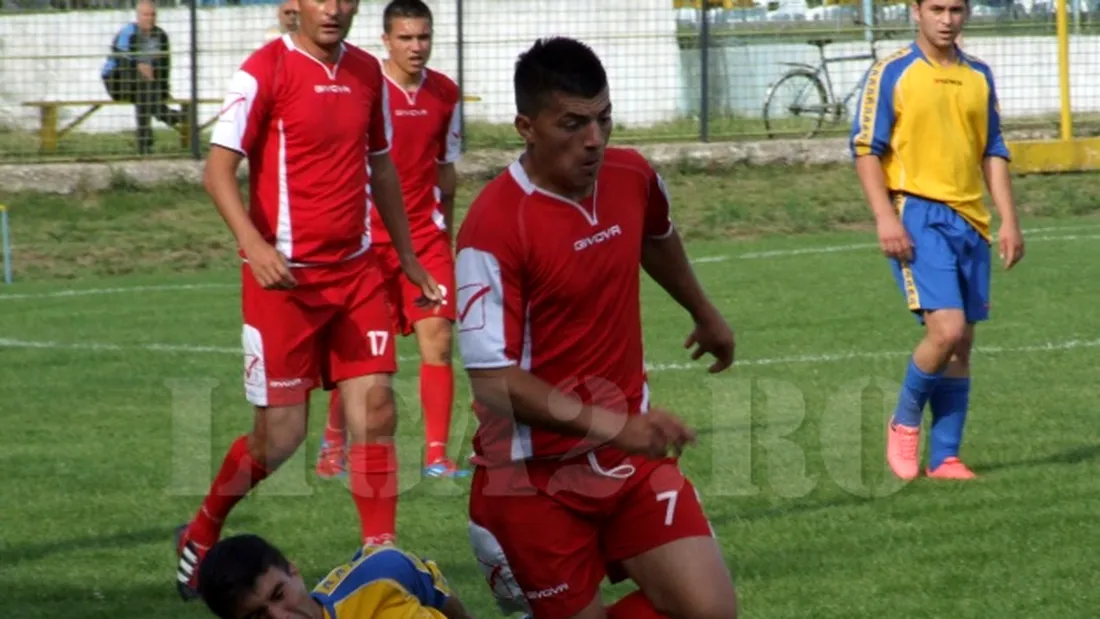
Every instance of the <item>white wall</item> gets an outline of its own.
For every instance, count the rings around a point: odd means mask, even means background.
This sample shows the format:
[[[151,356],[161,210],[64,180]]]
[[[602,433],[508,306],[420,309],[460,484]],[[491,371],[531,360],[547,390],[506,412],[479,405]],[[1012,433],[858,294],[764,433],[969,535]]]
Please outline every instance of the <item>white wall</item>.
[[[647,124],[676,118],[679,104],[674,96],[654,97],[653,92],[675,93],[680,85],[674,17],[665,0],[598,0],[601,8],[594,14],[589,3],[575,0],[465,0],[465,91],[483,99],[467,106],[467,119],[510,123],[514,115],[511,80],[516,56],[539,36],[565,34],[585,40],[600,54],[615,90],[615,113],[632,122]],[[0,123],[34,127],[36,110],[21,107],[22,100],[106,99],[99,72],[114,34],[134,17],[131,11],[100,11],[57,14],[0,16]],[[221,98],[232,72],[249,53],[263,42],[264,31],[275,23],[274,5],[199,9],[198,16],[199,98]],[[189,17],[187,8],[159,8],[158,21],[172,41],[172,86],[175,97],[190,96]],[[453,76],[457,65],[454,2],[431,2],[436,20],[436,43],[432,66]],[[363,1],[348,40],[381,56],[381,3]],[[129,130],[134,126],[132,109],[102,110],[80,126],[85,131]],[[199,109],[203,117],[218,113],[217,105]]]
[[[698,108],[698,50],[681,52],[675,40],[676,12],[666,0],[465,0],[465,90],[483,100],[466,106],[468,120],[509,123],[513,115],[512,68],[517,54],[539,35],[564,34],[587,40],[603,58],[610,77],[617,121],[638,127],[689,115]],[[20,106],[24,100],[105,99],[99,72],[113,35],[133,17],[131,11],[99,11],[0,16],[0,125],[36,128],[36,110]],[[998,79],[1005,117],[1058,112],[1057,46],[1053,37],[969,38],[966,49],[990,63]],[[262,43],[264,31],[274,23],[274,5],[199,9],[199,97],[220,99],[230,76],[246,55]],[[759,115],[766,87],[785,69],[778,60],[815,60],[816,48],[787,44],[742,46],[712,51],[712,87],[720,89],[711,99],[742,115]],[[1080,37],[1071,42],[1073,103],[1075,111],[1100,111],[1100,66],[1100,37]],[[159,22],[173,40],[173,92],[177,97],[190,95],[189,18],[186,8],[160,8]],[[436,15],[436,50],[432,65],[454,76],[456,70],[454,2],[432,2]],[[380,55],[381,3],[364,1],[349,40]],[[84,131],[127,131],[133,128],[133,110],[125,107],[101,111],[81,126]],[[858,62],[832,66],[837,92],[845,92],[860,78],[867,64]],[[858,42],[831,45],[829,54],[862,53],[867,44]],[[218,112],[216,104],[199,110],[204,119]],[[887,41],[879,44],[884,53],[904,43]],[[70,108],[63,118],[80,112]]]

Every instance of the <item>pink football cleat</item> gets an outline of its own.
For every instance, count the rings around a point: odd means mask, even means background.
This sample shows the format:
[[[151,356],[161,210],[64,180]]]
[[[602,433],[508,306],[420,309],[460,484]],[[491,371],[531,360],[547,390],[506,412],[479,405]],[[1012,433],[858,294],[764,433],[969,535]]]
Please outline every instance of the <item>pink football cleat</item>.
[[[972,479],[977,476],[957,457],[948,457],[937,467],[933,470],[928,470],[926,475],[930,478],[942,479],[963,480]]]
[[[920,473],[919,458],[920,428],[895,424],[891,418],[888,428],[887,441],[887,462],[896,476],[906,481],[915,479]]]

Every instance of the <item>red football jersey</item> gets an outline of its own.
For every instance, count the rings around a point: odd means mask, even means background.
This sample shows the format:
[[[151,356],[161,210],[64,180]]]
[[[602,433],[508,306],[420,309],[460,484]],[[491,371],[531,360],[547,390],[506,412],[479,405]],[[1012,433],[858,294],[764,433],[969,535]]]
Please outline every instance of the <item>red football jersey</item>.
[[[425,68],[419,86],[413,91],[407,90],[386,75],[386,80],[393,130],[391,156],[401,179],[402,191],[413,241],[420,241],[439,234],[447,228],[440,207],[441,194],[438,185],[438,165],[446,163],[453,163],[459,159],[461,142],[458,86],[444,74]],[[373,242],[378,243],[389,243],[391,238],[376,210],[372,214]]]
[[[296,48],[288,34],[254,52],[234,75],[211,140],[213,144],[237,151],[249,159],[250,217],[259,232],[296,266],[333,263],[361,255],[370,245],[368,154],[384,154],[389,148],[392,131],[379,59],[346,43],[337,62],[332,67]]]
[[[608,148],[592,196],[580,204],[534,186],[518,161],[486,186],[472,204],[458,235],[456,275],[459,346],[465,367],[473,369],[501,368],[516,364],[564,392],[576,394],[581,400],[631,414],[640,414],[648,409],[649,396],[644,362],[640,305],[640,263],[643,238],[668,236],[672,232],[667,191],[658,173],[635,150]],[[594,445],[589,441],[531,427],[493,413],[475,402],[479,425],[474,441],[477,462],[487,464],[576,453]]]

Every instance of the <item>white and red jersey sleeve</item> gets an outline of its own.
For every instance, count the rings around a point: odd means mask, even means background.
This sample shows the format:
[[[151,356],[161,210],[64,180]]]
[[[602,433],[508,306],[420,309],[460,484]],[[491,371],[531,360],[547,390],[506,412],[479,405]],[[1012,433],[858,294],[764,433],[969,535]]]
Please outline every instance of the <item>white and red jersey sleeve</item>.
[[[462,142],[461,127],[461,102],[457,99],[449,111],[447,121],[444,125],[444,132],[439,139],[440,149],[436,159],[439,164],[453,164],[460,158]]]
[[[237,152],[246,157],[250,157],[267,128],[274,101],[273,93],[275,69],[277,57],[272,47],[268,45],[252,54],[233,75],[212,133],[211,143]]]
[[[525,345],[525,301],[522,240],[513,217],[499,217],[498,201],[510,199],[517,204],[520,196],[508,196],[507,183],[498,178],[473,204],[456,240],[456,272],[458,343],[464,366],[471,369],[496,369],[518,364],[524,369],[531,369]]]
[[[672,234],[674,229],[670,214],[671,206],[671,201],[669,193],[661,175],[646,162],[646,170],[648,178],[648,199],[646,207],[644,227],[644,236],[651,238],[664,238]]]
[[[393,140],[393,129],[388,90],[382,70],[381,60],[378,60],[375,83],[371,85],[375,94],[375,100],[372,104],[368,138],[370,155],[379,155],[389,153]]]

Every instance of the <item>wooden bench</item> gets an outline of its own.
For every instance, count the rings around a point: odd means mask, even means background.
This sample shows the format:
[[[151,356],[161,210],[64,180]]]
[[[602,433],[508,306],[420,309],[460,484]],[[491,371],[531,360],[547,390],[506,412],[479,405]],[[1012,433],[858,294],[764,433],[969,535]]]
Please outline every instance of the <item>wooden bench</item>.
[[[121,106],[134,107],[133,102],[108,100],[40,101],[23,102],[23,106],[38,108],[40,116],[40,150],[44,153],[56,153],[59,139],[73,130],[99,110],[108,106]],[[192,99],[169,99],[165,103],[170,106],[179,106],[183,116],[183,121],[175,127],[180,136],[181,147],[190,149],[191,130],[190,126]],[[65,107],[87,107],[85,111],[63,127],[59,127],[59,109]],[[199,99],[198,104],[222,105],[222,99]],[[218,120],[216,115],[200,125],[199,130],[204,130]]]
[[[134,106],[132,102],[108,100],[77,100],[75,101],[39,101],[23,102],[24,107],[38,107],[40,116],[40,150],[44,153],[52,153],[56,152],[60,138],[72,131],[96,112],[106,106]],[[188,99],[171,99],[165,102],[170,106],[179,106],[185,120],[175,127],[180,136],[180,146],[189,150],[191,134],[190,124],[192,101]],[[59,128],[59,109],[64,107],[87,107],[88,109],[64,126]],[[224,102],[220,99],[198,99],[199,104],[220,105]],[[201,124],[199,128],[200,133],[218,120],[216,115]],[[480,102],[482,97],[474,95],[463,95],[463,102]]]

